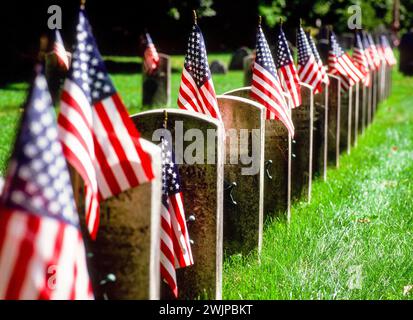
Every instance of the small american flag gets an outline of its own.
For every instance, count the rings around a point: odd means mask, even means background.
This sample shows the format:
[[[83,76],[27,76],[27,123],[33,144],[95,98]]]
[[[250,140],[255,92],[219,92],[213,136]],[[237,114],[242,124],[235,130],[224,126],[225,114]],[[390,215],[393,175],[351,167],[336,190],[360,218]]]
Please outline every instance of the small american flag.
[[[352,86],[357,82],[361,81],[364,77],[360,70],[356,67],[349,55],[343,51],[339,44],[333,31],[330,31],[330,45],[328,61],[329,61],[329,72],[335,75],[338,75],[342,81],[342,88],[347,91],[351,85]]]
[[[25,108],[11,159],[9,163],[4,189],[0,201],[0,299],[18,299],[31,300],[42,299],[51,300],[94,299],[87,268],[84,244],[79,226],[78,215],[75,206],[69,172],[58,137],[54,112],[45,77],[39,73],[35,79],[30,96]]]
[[[53,50],[57,58],[59,65],[63,67],[66,70],[70,69],[69,68],[69,61],[64,45],[62,38],[57,28],[55,31],[55,40]]]
[[[297,107],[301,105],[301,92],[300,81],[294,63],[292,56],[289,49],[287,40],[281,26],[279,27],[278,38],[276,60],[276,65],[283,89],[291,96],[292,100],[292,106],[293,108]]]
[[[310,46],[312,50],[314,56],[317,62],[321,73],[322,73],[323,77],[323,83],[327,84],[328,86],[329,82],[329,78],[327,73],[327,69],[324,65],[322,61],[318,51],[315,43],[310,33],[307,33],[307,38]]]
[[[370,33],[367,33],[367,39],[369,43],[369,52],[373,61],[375,66],[375,70],[378,70],[381,64],[381,60],[372,36]]]
[[[95,240],[99,222],[99,202],[116,195],[125,190],[151,180],[153,176],[150,158],[143,150],[139,141],[139,133],[130,119],[127,111],[112,83],[97,47],[88,21],[82,8],[79,15],[79,22],[77,26],[77,41],[69,74],[65,82],[61,98],[61,110],[58,118],[59,136],[62,142],[65,156],[85,182],[85,203],[87,228]]]
[[[384,57],[386,62],[388,65],[389,66],[393,66],[397,64],[397,60],[396,59],[393,51],[386,36],[385,35],[381,35],[380,37],[381,45],[383,52]]]
[[[372,71],[376,69],[375,62],[374,64],[373,56],[371,52],[370,44],[366,32],[364,32],[361,34],[362,38],[362,46],[363,44],[366,59],[369,66],[369,70]]]
[[[183,268],[194,264],[193,260],[189,236],[187,228],[182,197],[181,183],[177,166],[175,160],[171,142],[162,137],[161,147],[162,151],[162,178],[163,188],[161,214],[161,254],[160,258],[161,264],[161,276],[168,284],[175,296],[178,297],[178,292],[175,268]]]
[[[145,33],[145,43],[146,47],[144,53],[144,60],[143,64],[144,68],[144,72],[148,74],[148,75],[152,75],[157,69],[158,68],[160,59],[151,37],[149,33]]]
[[[300,26],[298,30],[297,37],[298,62],[298,74],[301,82],[305,83],[313,87],[315,93],[318,93],[322,91],[322,84],[324,76],[321,71],[309,44],[305,33],[301,26]]]
[[[221,121],[222,119],[219,110],[214,87],[208,63],[208,60],[203,35],[198,25],[194,23],[189,38],[179,92],[178,101],[179,108],[193,111],[208,115]]]
[[[266,115],[266,119],[278,119],[283,122],[283,123],[289,131],[291,135],[294,135],[294,127],[290,113],[290,109],[285,100],[283,95],[283,91],[278,77],[272,55],[266,39],[261,27],[260,25],[257,30],[256,55],[253,67],[253,71],[251,91],[251,97],[266,107],[267,110]]]
[[[366,57],[366,53],[363,46],[360,31],[355,32],[355,40],[353,52],[352,56],[354,63],[363,74],[364,75],[363,82],[365,86],[370,86],[370,80],[369,65]]]

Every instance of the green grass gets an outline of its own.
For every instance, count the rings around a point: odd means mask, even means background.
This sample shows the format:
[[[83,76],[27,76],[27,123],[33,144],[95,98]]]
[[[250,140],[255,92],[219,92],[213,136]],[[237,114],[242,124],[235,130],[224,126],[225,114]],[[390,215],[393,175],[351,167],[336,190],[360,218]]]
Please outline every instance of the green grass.
[[[224,278],[223,297],[227,299],[378,299],[411,298],[413,294],[404,297],[403,287],[413,283],[413,184],[413,120],[411,88],[413,88],[413,78],[405,78],[395,71],[392,96],[381,105],[374,122],[359,140],[358,147],[353,149],[351,155],[342,155],[340,169],[329,169],[327,182],[315,181],[313,188],[313,198],[311,204],[297,203],[292,208],[292,222],[288,225],[283,221],[266,222],[262,255],[259,264],[255,253],[248,256],[233,256],[226,259],[224,266]],[[4,173],[6,161],[9,156],[21,107],[27,93],[27,84],[19,83],[0,88],[0,175]],[[141,101],[141,75],[112,74],[112,78],[131,113],[142,110]],[[242,72],[230,72],[226,75],[213,75],[214,83],[218,94],[242,85]],[[172,76],[172,106],[175,106],[180,79],[180,70],[183,60],[183,56],[173,56],[172,61],[174,72]],[[355,274],[348,271],[353,267],[361,271],[361,289],[350,289],[348,283]],[[120,62],[140,62],[138,57],[107,57]],[[219,59],[228,62],[229,54],[209,55],[210,60]]]
[[[395,72],[392,96],[381,105],[374,122],[360,139],[357,147],[352,150],[351,155],[341,156],[339,169],[329,169],[327,182],[315,181],[311,205],[303,202],[294,204],[292,210],[292,220],[289,225],[280,221],[267,222],[265,229],[262,254],[259,262],[255,254],[246,257],[234,256],[226,260],[224,267],[224,282],[223,295],[225,299],[412,299],[413,293],[403,296],[403,287],[413,283],[413,134],[413,98],[411,94],[413,78],[406,78]],[[357,273],[361,275],[360,287],[351,289],[349,285],[356,277]]]

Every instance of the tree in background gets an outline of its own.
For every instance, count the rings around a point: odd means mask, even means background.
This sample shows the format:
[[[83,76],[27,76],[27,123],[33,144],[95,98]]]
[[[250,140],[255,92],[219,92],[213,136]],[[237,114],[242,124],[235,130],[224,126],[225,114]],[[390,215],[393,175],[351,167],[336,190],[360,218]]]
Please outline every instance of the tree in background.
[[[348,31],[347,20],[349,16],[348,7],[355,4],[360,5],[362,12],[362,19],[363,27],[369,29],[373,29],[378,26],[383,25],[390,28],[393,17],[393,0],[363,0],[359,1],[345,0],[331,0],[329,1],[321,0],[259,0],[259,12],[263,17],[269,27],[274,27],[281,17],[282,18],[298,25],[298,21],[301,17],[307,25],[315,25],[317,20],[320,19],[323,25],[329,24],[333,24],[337,32],[344,32]],[[405,31],[410,28],[413,20],[413,0],[404,0],[400,5],[400,13],[401,31]]]

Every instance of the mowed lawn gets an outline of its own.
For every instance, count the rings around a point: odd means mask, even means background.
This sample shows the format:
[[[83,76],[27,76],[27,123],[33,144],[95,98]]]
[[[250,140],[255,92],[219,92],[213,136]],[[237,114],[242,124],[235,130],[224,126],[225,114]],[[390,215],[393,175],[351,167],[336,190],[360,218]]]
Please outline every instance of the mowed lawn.
[[[394,71],[393,94],[387,101],[381,104],[374,122],[359,140],[358,147],[352,149],[351,155],[342,155],[339,169],[329,169],[327,182],[315,181],[313,188],[312,204],[298,203],[293,204],[291,224],[287,225],[284,221],[266,221],[263,249],[259,263],[255,253],[245,256],[237,255],[225,258],[223,299],[376,299],[413,298],[413,293],[404,295],[404,287],[413,285],[413,109],[413,78],[404,77]],[[7,159],[10,153],[15,130],[21,112],[20,108],[26,94],[27,84],[17,83],[0,89],[0,175],[4,173]],[[141,110],[141,75],[128,72],[111,75],[131,114]],[[243,73],[239,71],[212,77],[218,94],[243,85]],[[183,56],[174,56],[172,62],[172,107],[176,106]],[[141,59],[129,57],[108,57],[108,59],[122,63],[137,63]],[[221,54],[211,55],[208,60],[218,59],[229,62],[229,55]]]
[[[413,285],[413,89],[413,78],[402,77],[399,73],[394,72],[393,92],[390,98],[380,106],[374,122],[360,139],[357,147],[348,155],[341,156],[339,169],[329,169],[327,182],[316,181],[313,188],[313,196],[311,204],[301,202],[293,205],[290,225],[280,221],[267,222],[264,234],[263,248],[259,263],[253,253],[249,257],[235,256],[225,260],[223,298],[228,299],[413,299],[413,290],[408,286]]]

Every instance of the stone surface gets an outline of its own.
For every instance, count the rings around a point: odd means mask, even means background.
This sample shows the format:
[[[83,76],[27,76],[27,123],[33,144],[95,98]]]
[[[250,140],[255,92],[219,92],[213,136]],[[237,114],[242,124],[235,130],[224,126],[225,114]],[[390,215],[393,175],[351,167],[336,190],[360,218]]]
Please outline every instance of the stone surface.
[[[358,134],[360,134],[364,133],[366,120],[367,114],[367,93],[368,89],[365,85],[361,83],[360,85],[359,100],[358,124]]]
[[[67,70],[61,67],[58,62],[57,57],[54,52],[50,52],[45,55],[45,75],[48,83],[48,87],[51,94],[54,105],[60,104],[60,95],[62,86],[67,74]],[[68,51],[67,53],[70,64],[71,55]]]
[[[245,56],[243,61],[244,77],[244,86],[250,86],[252,82],[252,65],[254,61],[254,55],[250,54],[252,55]]]
[[[405,33],[401,38],[399,47],[400,55],[400,59],[399,68],[400,72],[401,72],[407,75],[413,75],[413,54],[412,56],[413,48],[413,32],[412,30],[410,31]]]
[[[141,139],[142,146],[152,159],[154,173],[155,177],[153,181],[125,191],[102,202],[100,208],[100,225],[96,241],[89,241],[88,246],[93,255],[92,263],[94,271],[94,286],[98,297],[105,295],[110,299],[159,299],[160,288],[159,284],[160,278],[159,261],[160,231],[161,175],[161,152],[159,147]],[[76,198],[80,203],[79,208],[84,208],[83,196],[79,198],[80,184],[74,182]],[[113,274],[116,278],[115,282],[102,287],[99,283],[109,275]]]
[[[366,123],[365,125],[366,127],[371,123],[372,119],[373,99],[372,101],[373,92],[373,88],[372,83],[367,89],[367,112]],[[370,78],[372,82],[373,77],[373,73],[371,71],[370,74]]]
[[[342,90],[341,98],[340,119],[340,153],[345,151],[350,152],[351,145],[350,141],[351,137],[351,124],[352,110],[353,102],[352,104],[353,96],[353,88],[351,87],[346,91]]]
[[[357,145],[358,131],[358,127],[359,107],[360,85],[360,83],[356,83],[353,87],[353,93],[352,100],[353,106],[352,104],[351,125],[351,135],[350,137],[351,145]]]
[[[280,120],[265,120],[264,171],[264,218],[279,216],[281,214],[286,214],[288,220],[290,217],[291,181],[291,141],[287,130]],[[251,87],[243,87],[226,92],[225,95],[229,95],[243,97],[248,99],[250,96],[250,91]]]
[[[160,61],[158,68],[153,75],[147,75],[142,68],[142,102],[143,106],[150,107],[170,106],[171,86],[171,67],[170,56],[165,54],[159,53]]]
[[[249,48],[245,47],[242,47],[238,49],[233,53],[229,66],[229,70],[243,70],[243,58],[251,54],[251,50]]]
[[[376,112],[377,106],[378,100],[377,102],[378,78],[378,73],[376,69],[374,72],[373,70],[373,75],[372,80],[373,78],[372,85],[372,111],[371,115],[372,121],[374,117]]]
[[[292,109],[292,118],[295,129],[295,135],[292,142],[291,178],[291,196],[293,200],[306,199],[309,203],[311,199],[312,169],[313,147],[313,133],[314,111],[314,100],[313,89],[308,85],[300,82],[301,86],[302,105],[296,108]]]
[[[328,141],[327,145],[328,149],[327,155],[328,163],[335,165],[337,168],[339,165],[340,139],[340,127],[341,105],[341,81],[339,77],[329,74],[329,78],[330,82],[328,92]]]
[[[226,74],[228,70],[227,71],[227,67],[223,62],[218,60],[215,60],[211,62],[210,67],[210,72],[213,74]]]
[[[193,266],[177,270],[177,276],[179,295],[179,299],[193,299],[200,298],[221,299],[222,292],[223,204],[224,169],[223,165],[225,148],[223,127],[219,122],[209,117],[184,110],[174,109],[166,109],[168,116],[168,128],[172,135],[174,149],[182,184],[184,209],[186,216],[194,215],[196,220],[188,225],[188,230],[190,237],[193,241],[192,250],[194,261]],[[152,141],[154,131],[162,127],[164,119],[164,109],[158,109],[136,114],[131,117],[143,137]],[[190,129],[197,129],[201,130],[204,140],[202,145],[207,152],[199,153],[200,159],[193,164],[185,163],[181,153],[196,140],[188,135],[184,142],[182,136]],[[212,134],[209,142],[208,133]]]
[[[322,83],[322,92],[314,95],[314,107],[313,140],[313,176],[322,176],[325,181],[327,172],[328,132],[328,86]]]
[[[224,250],[226,254],[247,253],[252,250],[261,251],[263,222],[264,163],[264,150],[265,118],[264,107],[260,104],[248,99],[227,95],[217,97],[219,109],[222,117],[226,133],[226,159],[224,167],[224,178],[228,186],[235,182],[236,186],[232,192],[236,205],[227,193],[224,201]],[[247,157],[252,157],[252,163],[246,163]]]

